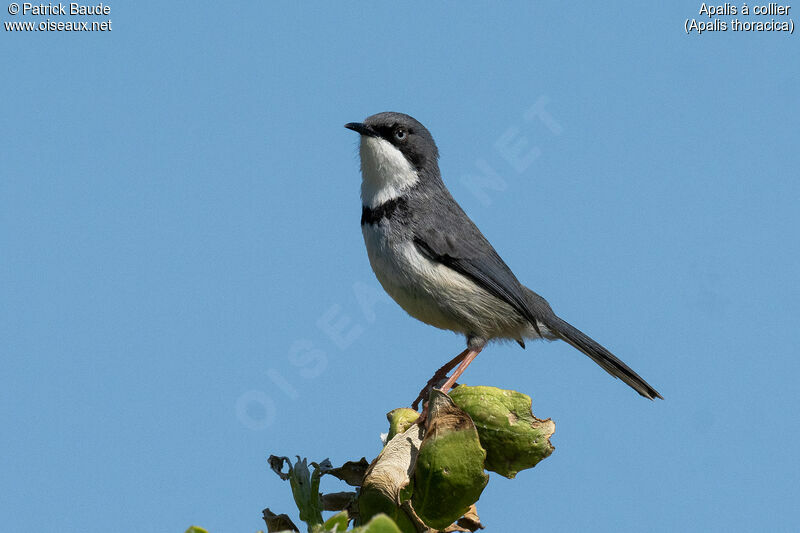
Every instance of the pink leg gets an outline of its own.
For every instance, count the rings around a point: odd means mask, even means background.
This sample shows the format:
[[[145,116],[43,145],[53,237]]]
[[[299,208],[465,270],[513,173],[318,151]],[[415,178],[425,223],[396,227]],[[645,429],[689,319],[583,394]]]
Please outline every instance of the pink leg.
[[[457,368],[441,388],[442,392],[446,393],[450,390],[457,380],[463,373],[469,365],[477,356],[481,352],[482,348],[469,350]]]
[[[430,388],[436,385],[440,380],[445,378],[450,371],[463,361],[468,354],[470,350],[466,349],[450,361],[437,370],[430,380],[426,384],[420,392],[417,398],[412,404],[412,408],[416,410],[418,407],[420,402],[425,399]]]
[[[445,393],[447,393],[482,349],[482,347],[474,350],[467,349],[454,359],[440,369],[437,374],[445,370],[448,371],[460,360],[459,366],[443,385],[440,390]],[[421,426],[427,422],[427,405],[426,403],[416,422]],[[414,403],[414,410],[419,402],[427,392],[429,385],[427,385],[420,393],[420,395]],[[432,381],[439,381],[433,379],[437,376],[433,376]]]

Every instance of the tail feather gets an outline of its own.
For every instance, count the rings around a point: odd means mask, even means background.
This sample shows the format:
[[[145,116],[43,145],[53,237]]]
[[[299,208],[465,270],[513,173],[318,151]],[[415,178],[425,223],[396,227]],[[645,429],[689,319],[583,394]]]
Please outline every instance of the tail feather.
[[[657,398],[664,399],[661,395],[641,377],[624,363],[605,348],[585,334],[567,322],[553,314],[543,320],[548,329],[565,341],[588,356],[611,375],[622,380],[641,395],[651,400]]]

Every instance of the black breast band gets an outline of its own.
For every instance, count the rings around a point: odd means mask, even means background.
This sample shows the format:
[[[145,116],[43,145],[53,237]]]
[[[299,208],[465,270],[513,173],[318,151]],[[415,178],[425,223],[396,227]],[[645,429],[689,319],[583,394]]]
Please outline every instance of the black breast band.
[[[362,207],[361,225],[367,224],[371,225],[379,223],[384,219],[388,220],[397,215],[404,214],[408,208],[407,200],[403,197],[399,197],[385,202],[374,208],[370,208],[366,206]]]

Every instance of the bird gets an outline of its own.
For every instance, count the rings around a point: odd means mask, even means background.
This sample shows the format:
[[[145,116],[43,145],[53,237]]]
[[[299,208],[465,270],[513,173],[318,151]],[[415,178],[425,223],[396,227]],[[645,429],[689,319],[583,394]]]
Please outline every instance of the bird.
[[[392,299],[411,316],[429,325],[466,336],[466,349],[436,371],[412,405],[416,409],[426,392],[446,378],[440,389],[445,394],[490,341],[515,341],[524,349],[526,339],[562,340],[585,354],[607,372],[627,384],[642,396],[651,400],[663,397],[640,376],[603,346],[556,314],[544,298],[521,283],[487,239],[455,200],[443,181],[438,164],[438,148],[428,129],[410,115],[396,112],[382,112],[368,117],[362,122],[347,123],[345,127],[359,134],[360,169],[362,177],[360,193],[362,204],[361,227],[370,265],[379,282]]]

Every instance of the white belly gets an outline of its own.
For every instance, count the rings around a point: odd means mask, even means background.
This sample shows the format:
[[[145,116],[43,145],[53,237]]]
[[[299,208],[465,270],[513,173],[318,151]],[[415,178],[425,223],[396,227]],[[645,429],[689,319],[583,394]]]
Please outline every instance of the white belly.
[[[528,336],[526,324],[511,306],[487,292],[471,280],[446,266],[430,260],[420,253],[412,241],[405,239],[398,241],[389,230],[386,221],[378,224],[361,226],[371,266],[383,288],[410,315],[430,325],[470,335],[479,335],[487,338],[502,337],[516,339]]]

